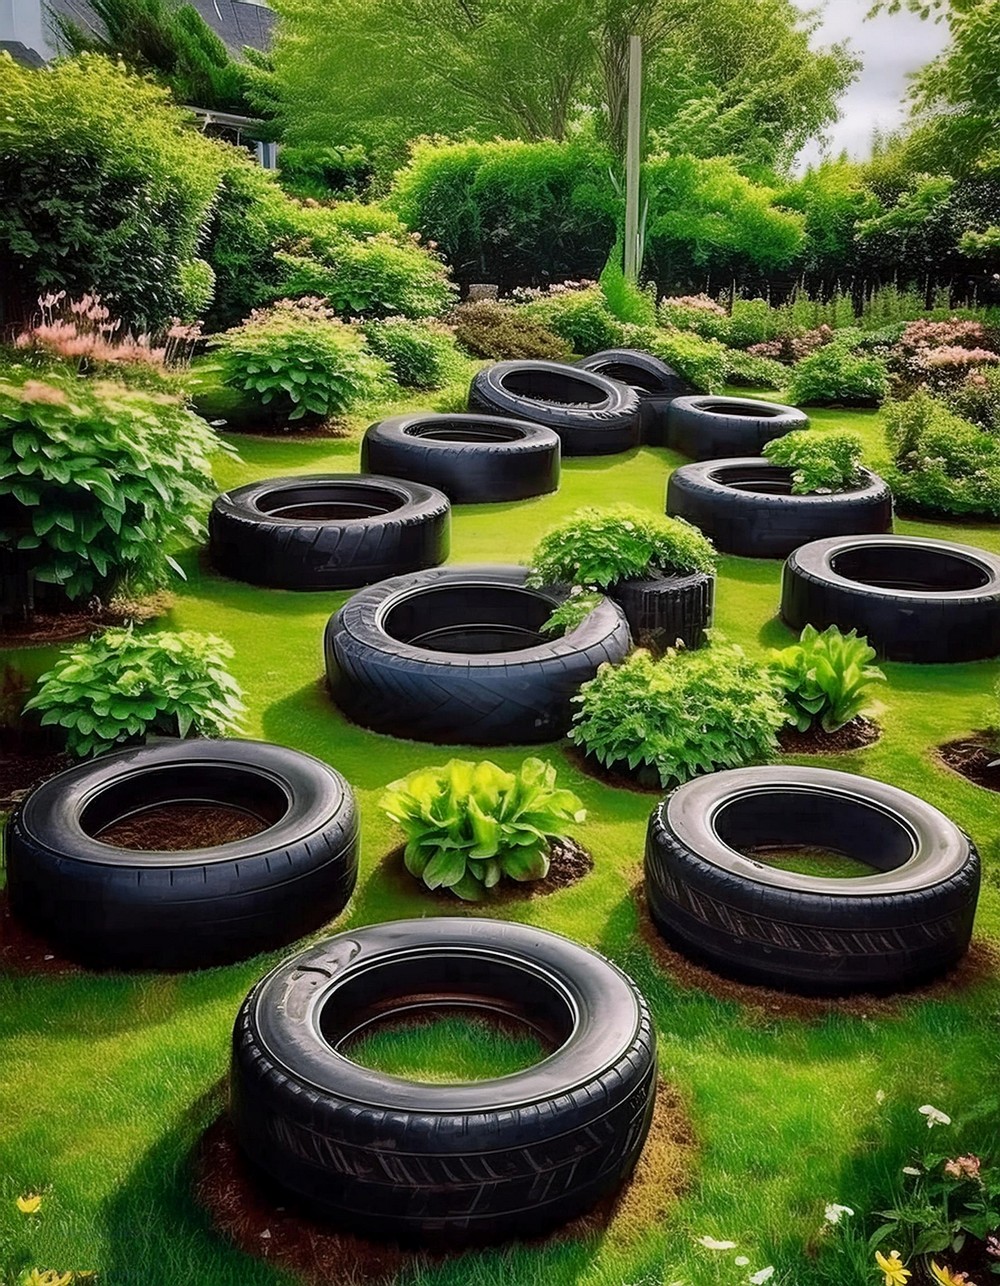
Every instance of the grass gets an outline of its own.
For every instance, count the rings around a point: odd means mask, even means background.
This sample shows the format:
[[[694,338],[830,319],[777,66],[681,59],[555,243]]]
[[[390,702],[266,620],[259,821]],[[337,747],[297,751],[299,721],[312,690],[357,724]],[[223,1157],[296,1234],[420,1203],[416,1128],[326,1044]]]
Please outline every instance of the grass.
[[[431,1016],[419,1022],[384,1022],[364,1033],[343,1050],[353,1061],[391,1075],[423,1082],[454,1083],[506,1076],[533,1065],[546,1056],[545,1046],[525,1028],[506,1023],[502,1027],[488,1020],[457,1011]]]
[[[928,1134],[917,1107],[930,1102],[951,1114],[956,1125],[934,1135],[943,1152],[996,1148],[996,1091],[1000,982],[988,966],[951,988],[881,1007],[817,1010],[801,1017],[717,998],[663,973],[638,933],[634,895],[651,797],[616,790],[577,771],[558,743],[543,749],[590,812],[578,836],[594,852],[595,870],[583,882],[545,898],[477,912],[531,922],[594,946],[631,973],[649,1000],[657,1025],[662,1075],[677,1088],[692,1117],[698,1149],[687,1193],[665,1219],[638,1224],[630,1232],[477,1253],[408,1274],[400,1286],[738,1286],[750,1271],[774,1264],[773,1286],[861,1286],[875,1275],[830,1276],[815,1254],[826,1202],[843,1202],[862,1212],[884,1208],[901,1168]],[[280,1270],[231,1248],[214,1235],[190,1196],[189,1154],[201,1130],[220,1110],[232,1020],[242,996],[273,957],[225,969],[178,976],[0,977],[0,1282],[5,1264],[99,1270],[106,1286],[275,1286],[288,1280]],[[333,762],[356,787],[363,819],[361,877],[351,905],[334,928],[439,912],[416,885],[390,877],[383,862],[400,838],[375,805],[382,786],[418,766],[480,751],[391,740],[346,724],[321,685],[321,628],[345,595],[269,592],[218,579],[193,549],[171,624],[225,635],[236,648],[234,668],[248,695],[247,735],[293,745]],[[1000,933],[998,799],[938,764],[933,748],[990,721],[1000,664],[987,662],[954,666],[887,665],[879,715],[885,733],[877,745],[823,763],[897,784],[941,807],[976,838],[987,868],[975,935],[994,942]],[[622,499],[660,511],[668,470],[681,461],[664,450],[644,448],[621,456],[566,461],[559,493],[519,504],[469,507],[455,511],[452,559],[457,562],[523,560],[546,527],[580,505]],[[720,565],[716,625],[755,655],[792,637],[776,618],[780,564],[726,557]],[[356,470],[361,415],[345,439],[239,439],[242,460],[219,462],[222,487],[275,474]],[[961,540],[1000,552],[996,526],[899,522],[898,531]],[[875,463],[882,452],[877,414],[822,411],[813,417],[818,430],[848,428],[861,435]],[[447,1065],[448,1039],[410,1062],[428,1075]],[[27,1189],[44,1192],[43,1210],[31,1219],[17,1213],[13,1198]],[[508,746],[488,753],[503,766],[518,764],[529,748]],[[738,1242],[736,1251],[716,1254],[697,1243],[705,1235]],[[432,400],[442,407],[461,399],[458,384]]]

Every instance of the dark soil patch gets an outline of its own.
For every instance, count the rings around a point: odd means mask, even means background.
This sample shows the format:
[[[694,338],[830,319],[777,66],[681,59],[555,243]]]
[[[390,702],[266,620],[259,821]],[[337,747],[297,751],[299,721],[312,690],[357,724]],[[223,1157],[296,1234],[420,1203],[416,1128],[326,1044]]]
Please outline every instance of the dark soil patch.
[[[674,949],[661,937],[649,915],[643,885],[640,879],[634,890],[640,936],[650,951],[657,966],[682,988],[703,991],[722,1001],[739,1004],[762,1021],[781,1019],[820,1020],[832,1014],[841,1014],[856,1018],[881,1018],[896,1015],[906,1002],[932,999],[946,1000],[986,981],[995,981],[1000,974],[1000,947],[990,942],[974,941],[962,962],[952,971],[934,983],[891,996],[859,994],[841,998],[802,996],[765,987],[739,983],[691,961]]]
[[[68,768],[76,761],[63,752],[44,755],[30,755],[0,750],[0,812],[6,812],[42,782]]]
[[[80,974],[86,972],[80,965],[60,955],[52,945],[23,926],[12,916],[6,889],[0,891],[0,970],[11,973],[24,974]]]
[[[779,743],[783,753],[791,755],[820,754],[839,754],[861,749],[876,743],[881,735],[881,728],[872,721],[860,716],[831,734],[824,732],[821,727],[815,726],[803,733],[790,726],[782,729],[779,735]]]
[[[647,766],[634,770],[629,769],[627,765],[605,767],[595,758],[587,754],[578,746],[571,744],[563,748],[567,757],[573,765],[586,775],[614,788],[629,790],[636,793],[664,795],[667,789],[660,783],[657,771]]]
[[[982,731],[970,737],[947,743],[938,748],[938,755],[944,764],[978,786],[1000,793],[1000,752],[997,748],[996,738]]]
[[[95,836],[102,842],[119,848],[137,851],[182,851],[209,848],[254,836],[268,829],[268,824],[246,810],[222,804],[178,802],[158,805],[144,809],[113,823]]]
[[[97,600],[77,610],[61,612],[37,612],[24,624],[8,625],[0,633],[0,650],[67,642],[85,638],[97,631],[130,624],[143,624],[167,613],[173,605],[174,595],[162,592],[137,601],[114,600],[108,605]]]
[[[222,1116],[203,1134],[194,1154],[194,1196],[207,1212],[216,1230],[243,1250],[297,1276],[309,1286],[327,1286],[331,1283],[386,1286],[425,1267],[461,1257],[462,1252],[407,1251],[391,1244],[380,1244],[324,1225],[296,1210],[290,1199],[273,1188],[244,1161],[227,1118]],[[660,1081],[650,1132],[634,1176],[617,1195],[610,1197],[589,1213],[549,1236],[527,1243],[538,1246],[597,1234],[629,1241],[655,1223],[662,1222],[687,1186],[695,1150],[693,1132],[677,1090]]]
[[[591,854],[573,839],[551,841],[550,847],[550,868],[545,879],[518,884],[514,881],[504,880],[489,893],[482,903],[471,904],[482,908],[541,897],[571,886],[586,877],[595,868]],[[386,878],[399,888],[412,891],[416,886],[429,897],[453,906],[461,905],[458,898],[447,889],[430,890],[413,878],[406,869],[403,860],[403,849],[402,845],[388,853],[382,864]]]

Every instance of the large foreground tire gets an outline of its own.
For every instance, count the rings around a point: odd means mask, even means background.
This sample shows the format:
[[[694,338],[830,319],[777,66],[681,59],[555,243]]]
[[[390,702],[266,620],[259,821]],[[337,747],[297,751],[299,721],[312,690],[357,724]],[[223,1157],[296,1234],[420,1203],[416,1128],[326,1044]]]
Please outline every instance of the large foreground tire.
[[[662,935],[684,953],[735,979],[808,994],[897,991],[923,983],[954,967],[969,946],[980,883],[979,857],[969,838],[943,814],[915,796],[879,782],[826,769],[782,766],[725,771],[699,778],[675,790],[654,810],[648,828],[645,865],[646,894],[651,915]],[[879,869],[877,874],[858,878],[817,878],[771,867],[742,853],[752,847],[816,846],[837,850]]]
[[[720,552],[755,558],[784,558],[801,545],[824,537],[860,533],[884,533],[892,529],[892,496],[886,483],[874,473],[862,469],[863,481],[851,491],[831,494],[794,495],[791,490],[791,471],[762,458],[749,457],[687,464],[675,470],[669,477],[665,512],[688,520],[709,537]]]
[[[662,446],[666,443],[667,409],[675,398],[693,394],[696,390],[690,383],[659,358],[640,350],[626,349],[604,350],[579,360],[577,366],[628,385],[640,396],[641,439],[649,445]]]
[[[560,438],[550,427],[504,417],[462,414],[419,413],[396,416],[369,427],[361,445],[361,470],[406,479],[440,489],[454,502],[466,504],[515,501],[557,491],[560,477]]]
[[[601,956],[558,935],[523,924],[450,917],[384,923],[326,939],[280,965],[253,989],[238,1012],[233,1039],[232,1118],[244,1153],[271,1179],[313,1209],[358,1232],[408,1242],[494,1241],[540,1233],[582,1214],[629,1177],[642,1150],[654,1103],[656,1068],[654,1033],[644,1001],[630,980]],[[341,1051],[371,1018],[449,1005],[468,1006],[525,1022],[556,1049],[546,1060],[515,1074],[471,1083],[441,1084],[411,1082],[360,1066]]]
[[[918,663],[965,662],[1000,656],[1000,556],[971,546],[919,537],[886,536],[833,537],[801,546],[788,559],[782,573],[781,616],[792,629],[800,630],[808,623],[820,630],[834,623],[843,630],[858,629],[884,659]]]
[[[6,847],[8,888],[12,914],[70,956],[95,967],[181,969],[229,963],[289,943],[324,924],[344,908],[355,886],[358,855],[358,815],[351,786],[334,769],[307,754],[262,742],[207,740],[169,742],[110,754],[68,770],[40,785],[15,811],[8,822]],[[177,802],[211,802],[237,807],[270,825],[256,836],[200,850],[151,852],[122,849],[100,841],[100,834],[117,821],[154,807]]]
[[[671,403],[667,415],[667,445],[695,460],[760,456],[766,443],[789,432],[808,428],[809,420],[804,413],[794,408],[755,399],[704,395],[678,398]]]
[[[640,400],[634,389],[617,381],[565,364],[548,361],[504,361],[483,369],[474,376],[469,391],[469,410],[490,415],[508,416],[541,424],[553,429],[561,439],[563,456],[603,455],[624,452],[638,445],[640,434]]]
[[[268,479],[221,494],[213,504],[209,524],[211,560],[223,575],[265,587],[309,591],[353,588],[405,572],[436,566],[447,558],[450,546],[450,506],[446,495],[427,486],[390,477],[331,474]]]
[[[541,634],[540,627],[567,591],[528,589],[526,568],[484,565],[450,567],[409,577],[394,578],[355,594],[329,621],[325,637],[326,670],[332,696],[352,720],[376,731],[418,740],[486,745],[548,741],[561,737],[572,723],[572,698],[604,661],[622,661],[630,646],[629,629],[621,609],[605,598],[577,628],[557,639]]]

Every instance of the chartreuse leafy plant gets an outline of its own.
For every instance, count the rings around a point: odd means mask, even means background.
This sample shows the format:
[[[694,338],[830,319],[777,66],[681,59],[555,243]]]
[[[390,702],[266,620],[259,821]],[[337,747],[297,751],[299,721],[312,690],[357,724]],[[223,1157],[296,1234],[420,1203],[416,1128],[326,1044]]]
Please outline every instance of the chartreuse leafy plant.
[[[770,653],[770,666],[785,693],[786,701],[798,730],[804,732],[818,724],[829,734],[836,731],[862,714],[869,705],[873,684],[886,680],[884,673],[871,663],[877,654],[865,637],[859,637],[854,629],[845,635],[834,624],[820,633],[810,624],[802,630],[799,642]]]
[[[776,733],[788,720],[775,676],[764,666],[749,659],[742,649],[716,637],[708,648],[693,652],[669,652],[656,662],[646,650],[637,650],[619,666],[603,665],[594,679],[584,684],[575,700],[578,705],[569,739],[604,766],[638,771],[641,776],[655,774],[662,786],[678,785],[702,773],[769,761],[777,748]]]
[[[764,448],[764,454],[772,463],[792,470],[792,494],[826,494],[846,491],[859,485],[862,479],[862,444],[856,435],[845,433],[818,434],[807,430],[793,432],[771,441]]]
[[[606,508],[584,507],[544,534],[532,554],[530,582],[535,585],[562,583],[604,589],[626,580],[699,572],[711,573],[715,566],[715,551],[707,538],[688,522],[626,504]]]
[[[392,317],[385,320],[365,323],[362,328],[368,346],[375,355],[387,363],[398,383],[406,387],[425,389],[437,389],[447,383],[449,376],[456,368],[457,355],[454,337],[448,329],[439,323],[413,320],[401,317]]]
[[[387,786],[380,807],[405,830],[407,841],[403,856],[408,871],[430,889],[447,888],[465,901],[479,901],[505,877],[522,883],[545,878],[549,868],[549,840],[565,837],[568,824],[584,822],[587,813],[574,793],[556,788],[556,769],[548,762],[528,757],[515,772],[508,772],[489,761],[452,760],[442,767],[422,768]]]
[[[244,707],[240,688],[226,666],[234,651],[223,639],[190,631],[137,634],[129,628],[118,628],[64,650],[54,668],[40,677],[37,691],[23,709],[41,712],[41,725],[56,725],[66,730],[67,750],[81,759],[154,734],[182,737],[193,735],[221,737],[237,731]]]
[[[598,591],[584,590],[575,585],[573,592],[556,608],[552,612],[541,627],[543,633],[555,636],[561,636],[579,627],[602,600],[602,596]]]
[[[170,567],[179,570],[170,554],[171,547],[184,537],[201,537],[206,510],[216,490],[211,471],[212,456],[223,447],[213,430],[172,396],[127,388],[111,381],[87,380],[57,371],[42,372],[16,365],[0,375],[0,539],[24,550],[37,582],[60,586],[71,600],[97,594],[107,598],[125,578],[138,590],[162,585]]]

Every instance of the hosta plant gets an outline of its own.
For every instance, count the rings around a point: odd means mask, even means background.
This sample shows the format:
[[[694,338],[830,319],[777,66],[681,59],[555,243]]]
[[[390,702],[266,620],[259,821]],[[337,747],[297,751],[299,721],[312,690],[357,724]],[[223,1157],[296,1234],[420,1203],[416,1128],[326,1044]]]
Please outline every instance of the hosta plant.
[[[556,788],[556,770],[550,763],[529,757],[512,773],[489,761],[452,760],[442,767],[422,768],[387,786],[380,803],[385,812],[402,827],[407,839],[403,857],[408,871],[430,889],[446,888],[465,901],[479,901],[505,877],[521,883],[545,878],[549,868],[549,840],[565,837],[568,824],[582,822],[587,817],[580,800],[570,791]]]
[[[64,650],[54,668],[40,677],[37,691],[23,708],[40,712],[42,725],[55,725],[65,729],[68,752],[80,758],[101,753],[121,744],[138,742],[148,735],[184,737],[191,735],[218,737],[237,731],[243,708],[241,689],[226,667],[233,649],[220,638],[188,631],[136,634],[130,629],[118,628]]]
[[[826,494],[846,491],[859,485],[862,479],[862,444],[855,435],[843,432],[823,434],[808,430],[789,433],[766,444],[764,454],[772,463],[792,470],[792,494]]]
[[[832,733],[860,716],[870,704],[872,685],[885,679],[883,671],[871,664],[877,653],[854,629],[845,635],[834,624],[820,633],[810,624],[803,629],[798,643],[770,653],[770,665],[783,690],[796,726],[801,733],[819,724],[826,733]]]

